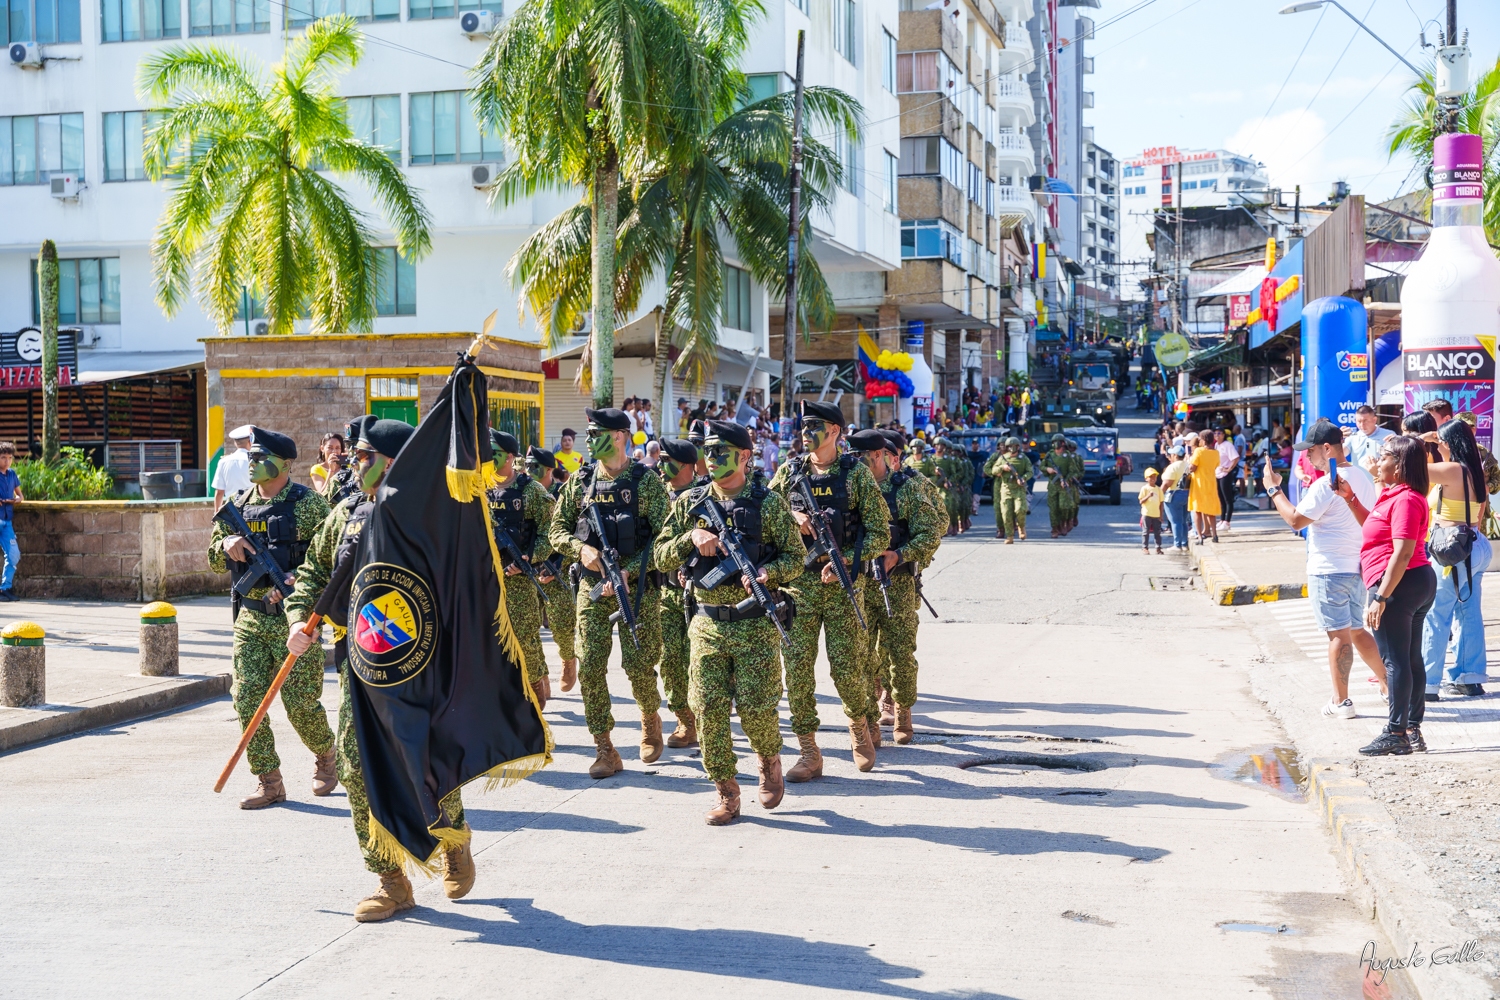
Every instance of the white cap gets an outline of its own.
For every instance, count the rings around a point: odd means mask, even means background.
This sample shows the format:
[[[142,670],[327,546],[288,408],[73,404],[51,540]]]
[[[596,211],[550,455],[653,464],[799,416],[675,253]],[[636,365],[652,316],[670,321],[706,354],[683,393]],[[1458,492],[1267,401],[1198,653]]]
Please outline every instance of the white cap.
[[[230,431],[228,436],[232,439],[237,440],[252,439],[254,430],[252,425],[243,425]]]

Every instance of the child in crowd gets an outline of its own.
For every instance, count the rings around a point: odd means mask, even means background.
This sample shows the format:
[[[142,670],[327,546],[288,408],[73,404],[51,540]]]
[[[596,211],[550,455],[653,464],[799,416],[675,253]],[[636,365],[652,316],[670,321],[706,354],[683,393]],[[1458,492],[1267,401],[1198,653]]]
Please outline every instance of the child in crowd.
[[[1141,522],[1142,532],[1143,552],[1150,554],[1150,536],[1155,535],[1156,554],[1163,554],[1162,541],[1162,511],[1164,499],[1163,491],[1158,484],[1159,473],[1155,468],[1147,467],[1144,473],[1146,482],[1139,492],[1138,496],[1142,517]]]
[[[20,556],[20,552],[13,526],[14,503],[25,500],[18,475],[11,467],[15,457],[15,445],[10,442],[0,442],[0,551],[4,557],[5,563],[3,572],[0,576],[0,601],[16,601],[13,584]]]

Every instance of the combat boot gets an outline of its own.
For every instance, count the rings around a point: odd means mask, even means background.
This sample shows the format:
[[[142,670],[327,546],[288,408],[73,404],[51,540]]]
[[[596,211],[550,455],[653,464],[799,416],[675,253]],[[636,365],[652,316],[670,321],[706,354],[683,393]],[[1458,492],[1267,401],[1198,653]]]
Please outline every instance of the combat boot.
[[[879,723],[878,717],[866,717],[866,733],[873,748],[877,751],[882,745],[883,736],[881,727]]]
[[[594,736],[597,752],[595,761],[589,768],[589,777],[596,779],[601,779],[609,777],[623,770],[623,762],[618,752],[614,747],[609,733],[605,733]]]
[[[1009,537],[1005,537],[1005,544],[1009,545],[1014,543],[1014,539]],[[996,537],[1002,537],[998,532]]]
[[[563,693],[571,692],[576,685],[578,672],[578,659],[563,660],[561,683],[561,689]]]
[[[540,709],[545,709],[546,704],[550,698],[550,679],[547,675],[543,675],[532,684],[532,689],[537,699]]]
[[[895,707],[892,692],[882,686],[879,696],[879,707],[880,711],[879,722],[880,726],[892,726],[895,721]]]
[[[275,769],[258,776],[258,785],[256,793],[242,800],[239,805],[243,809],[258,809],[286,801],[285,787],[279,769]]]
[[[381,886],[374,894],[357,903],[354,912],[354,919],[358,922],[375,922],[384,920],[403,910],[412,909],[415,905],[412,885],[405,874],[399,870],[380,874]]]
[[[673,733],[666,738],[666,746],[672,748],[682,748],[697,745],[698,741],[695,716],[690,709],[685,709],[677,715],[677,720]]]
[[[795,783],[805,782],[823,775],[823,760],[814,733],[797,736],[801,752],[797,762],[785,774],[785,781]]]
[[[334,791],[338,784],[335,762],[335,749],[331,747],[325,753],[317,755],[316,760],[312,786],[313,795],[321,797],[329,795]]]
[[[784,779],[781,759],[779,753],[769,757],[758,757],[759,787],[759,802],[766,809],[774,809],[782,801],[784,794]]]
[[[449,899],[461,899],[469,893],[475,881],[476,869],[470,842],[466,840],[464,844],[444,852],[442,881],[445,894]]]
[[[640,758],[643,763],[648,764],[654,763],[661,758],[664,748],[664,742],[662,734],[662,723],[659,712],[653,711],[642,716],[642,732],[640,746]]]
[[[894,730],[894,742],[899,745],[907,745],[911,743],[914,737],[912,718],[912,708],[904,706],[898,706],[896,710],[896,720]]]
[[[849,721],[849,730],[851,741],[851,751],[854,763],[859,771],[867,772],[873,769],[876,757],[875,749],[872,743],[868,729],[867,722],[863,717]]]
[[[738,781],[732,778],[727,781],[715,782],[718,800],[714,808],[705,815],[705,820],[708,825],[719,826],[727,825],[739,817],[741,796]]]
[[[1027,537],[1024,527],[1018,526],[1017,531],[1017,536],[1020,541],[1025,541]]]

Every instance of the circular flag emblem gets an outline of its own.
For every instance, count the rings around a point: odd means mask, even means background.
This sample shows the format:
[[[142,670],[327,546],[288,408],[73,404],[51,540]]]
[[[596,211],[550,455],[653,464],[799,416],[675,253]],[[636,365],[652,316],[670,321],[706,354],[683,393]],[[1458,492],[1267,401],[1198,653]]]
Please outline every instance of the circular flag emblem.
[[[350,666],[365,684],[381,687],[400,685],[417,675],[432,660],[436,636],[434,603],[430,589],[424,580],[405,568],[385,563],[372,563],[358,573],[351,589],[351,624],[348,649]]]

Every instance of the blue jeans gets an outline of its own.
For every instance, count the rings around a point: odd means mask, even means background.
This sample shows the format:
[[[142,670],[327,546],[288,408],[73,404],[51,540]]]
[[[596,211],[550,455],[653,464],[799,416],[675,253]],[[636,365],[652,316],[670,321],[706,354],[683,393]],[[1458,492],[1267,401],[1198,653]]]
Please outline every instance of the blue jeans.
[[[1481,577],[1491,563],[1493,551],[1490,540],[1481,534],[1477,538],[1473,547],[1471,561],[1474,583],[1470,592],[1468,573],[1462,565],[1439,574],[1434,604],[1427,616],[1422,635],[1423,660],[1426,670],[1426,691],[1437,694],[1441,682],[1460,684],[1483,684],[1488,674],[1481,604]],[[1444,670],[1450,645],[1454,648],[1454,662]]]
[[[0,574],[0,590],[8,590],[12,587],[13,581],[21,555],[11,519],[0,520],[0,552],[4,553],[5,563],[3,574]]]
[[[1187,509],[1189,491],[1184,486],[1175,490],[1171,498],[1163,507],[1171,528],[1174,546],[1178,548],[1186,548],[1190,542],[1188,534],[1190,519]]]

